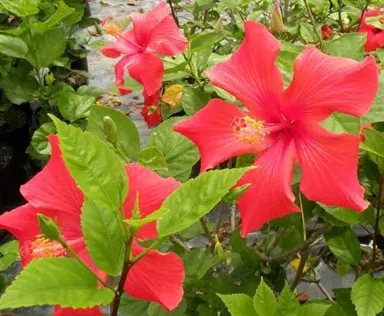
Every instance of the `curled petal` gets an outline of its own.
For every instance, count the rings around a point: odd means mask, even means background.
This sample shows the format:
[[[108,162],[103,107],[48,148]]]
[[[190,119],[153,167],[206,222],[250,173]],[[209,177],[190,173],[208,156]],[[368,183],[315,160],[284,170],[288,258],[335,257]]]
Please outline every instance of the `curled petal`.
[[[258,156],[255,162],[256,169],[247,172],[243,178],[239,181],[238,185],[251,184],[250,188],[244,194],[238,201],[238,205],[242,220],[241,235],[245,236],[252,231],[256,230],[269,221],[301,210],[294,204],[295,197],[292,191],[291,184],[295,154],[295,150],[293,142],[290,135],[282,133],[276,143]]]
[[[164,71],[164,67],[161,59],[152,53],[150,52],[146,52],[139,55],[131,61],[128,65],[128,70],[131,77],[144,86],[144,89],[147,95],[152,95],[156,93],[161,88]]]
[[[303,51],[296,59],[294,63],[294,76],[292,82],[283,95],[282,107],[282,111],[286,118],[290,120],[305,120],[320,121],[326,119],[332,112],[336,111],[356,116],[362,116],[368,112],[375,97],[378,87],[378,70],[375,61],[373,57],[368,57],[360,62],[355,61],[351,59],[341,57],[329,56],[319,51],[316,48],[312,47]]]
[[[271,144],[272,136],[264,135],[263,126],[262,122],[250,116],[250,114],[239,109],[239,107],[233,104],[225,102],[219,99],[214,99],[208,103],[205,107],[196,113],[190,118],[174,125],[174,130],[193,141],[199,149],[201,156],[201,170],[203,171],[216,166],[229,158],[248,153],[252,153],[263,150]]]
[[[132,90],[124,86],[125,82],[124,78],[125,70],[127,66],[136,56],[124,56],[115,66],[115,80],[116,86],[118,89],[121,95],[131,94]]]
[[[275,63],[277,57],[280,49],[280,43],[268,31],[263,25],[252,21],[244,22],[245,32],[245,38],[239,50],[231,57],[229,61],[221,63],[206,73],[213,84],[225,90],[233,95],[245,105],[255,116],[268,122],[280,122],[279,97],[283,90],[283,79],[281,74]]]
[[[360,138],[358,135],[340,134],[336,135],[329,132],[318,126],[309,124],[295,127],[293,132],[298,159],[299,164],[302,169],[302,179],[300,185],[300,189],[308,199],[320,202],[330,206],[338,206],[353,209],[357,211],[363,211],[369,204],[363,199],[364,193],[363,187],[359,184],[357,176],[358,156]]]
[[[116,41],[112,43],[107,45],[101,49],[101,53],[105,56],[111,58],[116,58],[122,55],[134,55],[139,53],[145,50],[137,44],[135,36],[133,30],[128,30],[123,36],[119,37]]]
[[[102,314],[98,306],[92,307],[94,308],[83,309],[63,308],[59,307],[61,306],[56,306],[54,312],[53,316],[103,316],[103,312]]]
[[[84,198],[83,194],[77,186],[74,180],[71,176],[65,164],[61,154],[61,150],[59,146],[59,139],[57,135],[49,135],[48,139],[51,145],[51,157],[44,169],[40,172],[24,185],[20,189],[21,193],[29,203],[35,207],[69,213],[75,215],[80,213]]]
[[[129,181],[129,191],[124,205],[125,215],[127,219],[132,218],[132,212],[135,202],[137,193],[139,200],[139,210],[143,218],[157,210],[158,210],[167,196],[180,186],[180,183],[173,178],[163,178],[156,173],[138,164],[130,164],[125,166],[125,168]],[[157,237],[156,222],[152,222],[140,228],[136,236],[142,239],[151,239]]]
[[[169,312],[177,307],[182,299],[183,293],[184,270],[182,261],[175,253],[162,253],[152,250],[139,261],[130,269],[127,280],[125,284],[124,289],[129,295],[135,298],[145,300],[156,302]],[[135,243],[133,245],[133,254],[137,256],[143,249]]]

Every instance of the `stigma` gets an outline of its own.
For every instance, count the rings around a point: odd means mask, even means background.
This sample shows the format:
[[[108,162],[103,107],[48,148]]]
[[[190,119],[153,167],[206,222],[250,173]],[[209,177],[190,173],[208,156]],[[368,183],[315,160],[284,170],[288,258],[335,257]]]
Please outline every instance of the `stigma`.
[[[247,144],[256,144],[264,141],[265,136],[270,133],[264,130],[264,121],[258,121],[253,118],[249,116],[242,117],[237,117],[231,122],[231,126],[232,130],[235,135],[236,139],[241,142]]]
[[[33,259],[44,258],[59,257],[63,257],[67,255],[67,252],[60,243],[56,241],[52,241],[46,238],[37,238],[37,239],[30,243],[25,250],[26,251],[27,251],[32,258]]]

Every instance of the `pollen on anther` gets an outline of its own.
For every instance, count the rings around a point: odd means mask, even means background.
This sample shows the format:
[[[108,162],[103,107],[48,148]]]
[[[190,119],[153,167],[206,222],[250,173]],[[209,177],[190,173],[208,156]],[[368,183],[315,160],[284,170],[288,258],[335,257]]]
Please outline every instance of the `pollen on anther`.
[[[264,121],[258,121],[253,118],[249,116],[245,116],[240,118],[238,117],[234,118],[230,125],[235,136],[238,141],[248,144],[254,144],[259,143],[263,141],[268,132],[264,130]]]
[[[46,238],[37,238],[37,239],[30,243],[24,246],[24,247],[23,251],[28,253],[33,259],[41,258],[58,257],[63,257],[67,255],[67,252],[60,243],[56,241],[52,241]]]

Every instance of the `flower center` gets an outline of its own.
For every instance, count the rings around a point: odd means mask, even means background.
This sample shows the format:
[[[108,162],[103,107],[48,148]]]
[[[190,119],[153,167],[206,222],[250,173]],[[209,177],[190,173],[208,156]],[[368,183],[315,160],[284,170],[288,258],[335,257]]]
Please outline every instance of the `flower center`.
[[[33,259],[43,258],[56,257],[62,257],[67,255],[67,252],[58,241],[51,241],[46,238],[37,238],[37,239],[29,244],[27,244],[23,250],[29,253],[29,254],[32,258]]]
[[[262,142],[264,138],[269,132],[264,130],[264,121],[258,121],[254,119],[249,116],[245,116],[243,117],[236,117],[231,123],[232,130],[235,135],[236,139],[243,143],[250,144],[254,144]]]

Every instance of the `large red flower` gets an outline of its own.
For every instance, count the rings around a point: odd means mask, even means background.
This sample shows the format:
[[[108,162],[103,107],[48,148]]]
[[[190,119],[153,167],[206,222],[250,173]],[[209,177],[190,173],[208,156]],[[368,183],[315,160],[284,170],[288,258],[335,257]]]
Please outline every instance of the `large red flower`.
[[[381,15],[382,17],[380,21],[384,26],[384,12],[380,8],[373,10],[365,12],[362,18],[358,32],[367,34],[367,39],[364,48],[365,52],[375,51],[377,48],[384,47],[384,30],[383,30],[372,25],[366,23],[366,18],[371,17],[378,17]]]
[[[345,58],[327,56],[313,47],[305,49],[294,62],[294,77],[289,87],[284,90],[282,75],[275,63],[281,45],[262,25],[255,22],[245,22],[245,39],[240,48],[229,61],[218,65],[207,73],[211,82],[235,96],[244,104],[247,110],[242,110],[238,106],[215,99],[189,119],[175,125],[174,129],[193,141],[200,149],[202,171],[211,168],[232,157],[243,154],[260,152],[254,163],[257,168],[247,173],[238,184],[253,183],[239,201],[239,207],[242,217],[242,236],[259,228],[268,221],[300,210],[294,203],[295,198],[291,188],[291,182],[294,163],[298,162],[302,169],[301,191],[311,200],[319,201],[325,204],[341,206],[361,211],[365,209],[368,203],[363,200],[364,190],[359,184],[357,177],[357,167],[359,136],[344,134],[335,135],[322,128],[319,123],[335,111],[341,112],[360,117],[368,111],[378,89],[378,71],[374,60],[371,56],[361,62]]]
[[[124,76],[125,68],[128,67],[128,71],[131,77],[143,85],[147,95],[154,95],[161,87],[164,70],[163,64],[161,60],[156,54],[169,56],[173,56],[181,52],[186,48],[187,40],[180,32],[172,17],[170,16],[165,2],[160,2],[155,8],[145,14],[135,13],[130,16],[133,24],[133,28],[124,34],[116,33],[117,38],[116,42],[108,45],[100,50],[105,57],[116,58],[125,55],[115,66],[116,84],[122,95],[132,92],[131,90],[124,87]]]
[[[37,220],[37,213],[41,213],[56,220],[64,239],[74,250],[83,261],[102,279],[106,279],[106,275],[94,265],[86,249],[80,225],[81,208],[85,197],[75,183],[65,165],[61,155],[58,136],[50,135],[49,140],[51,144],[52,152],[50,160],[44,169],[20,189],[28,204],[0,216],[0,229],[8,229],[19,241],[23,267],[34,259],[45,257],[59,257],[67,255],[66,250],[57,242],[38,237],[41,233]],[[182,260],[173,253],[162,253],[152,250],[131,268],[125,286],[126,292],[134,298],[157,302],[168,311],[176,307],[182,298],[183,292],[182,286],[184,275]],[[131,218],[133,206],[138,192],[140,215],[145,217],[159,208],[166,197],[181,184],[172,178],[164,179],[152,171],[137,164],[130,164],[125,166],[129,182],[129,191],[124,206],[125,214],[127,219]],[[98,308],[74,311],[73,309],[56,307],[55,316],[83,315],[96,316],[101,315]],[[138,232],[136,237],[144,240],[151,239],[157,236],[156,226],[154,222],[142,227]],[[132,254],[136,255],[144,250],[134,241]]]

